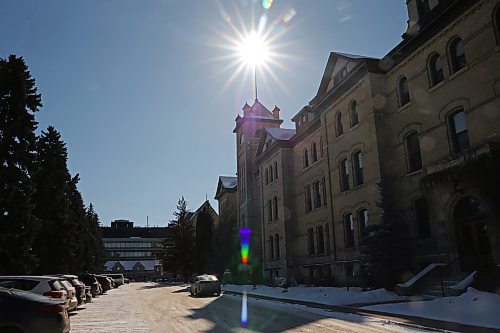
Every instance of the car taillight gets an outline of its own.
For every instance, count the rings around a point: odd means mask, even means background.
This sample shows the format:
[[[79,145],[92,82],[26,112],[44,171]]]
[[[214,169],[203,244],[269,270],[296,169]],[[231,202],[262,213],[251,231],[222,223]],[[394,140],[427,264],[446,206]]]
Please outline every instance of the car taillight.
[[[45,293],[42,295],[54,298],[62,298],[66,295],[64,295],[64,291],[50,291]]]
[[[38,311],[42,312],[57,313],[66,311],[67,307],[66,305],[42,305],[37,308]]]

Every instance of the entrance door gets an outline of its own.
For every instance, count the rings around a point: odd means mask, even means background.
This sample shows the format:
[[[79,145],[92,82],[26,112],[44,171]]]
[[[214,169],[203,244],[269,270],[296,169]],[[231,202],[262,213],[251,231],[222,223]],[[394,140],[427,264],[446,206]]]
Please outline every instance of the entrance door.
[[[492,262],[492,253],[488,233],[487,214],[486,210],[477,199],[471,197],[467,197],[460,200],[457,204],[454,216],[457,238],[457,245],[461,269],[464,271],[471,271],[476,270],[483,266]]]

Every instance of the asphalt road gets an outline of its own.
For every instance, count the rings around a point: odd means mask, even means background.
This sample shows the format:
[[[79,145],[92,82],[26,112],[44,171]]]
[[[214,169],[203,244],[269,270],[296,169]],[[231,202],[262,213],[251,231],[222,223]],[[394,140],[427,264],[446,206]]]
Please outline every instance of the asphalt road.
[[[138,304],[143,311],[143,316],[152,333],[177,332],[311,332],[317,333],[330,332],[348,333],[353,332],[429,332],[429,330],[402,326],[382,320],[355,315],[326,312],[322,310],[306,308],[302,306],[249,298],[247,303],[248,315],[246,328],[241,326],[241,319],[242,297],[225,294],[219,297],[191,297],[186,286],[173,286],[149,283],[151,284],[132,284],[130,290]]]

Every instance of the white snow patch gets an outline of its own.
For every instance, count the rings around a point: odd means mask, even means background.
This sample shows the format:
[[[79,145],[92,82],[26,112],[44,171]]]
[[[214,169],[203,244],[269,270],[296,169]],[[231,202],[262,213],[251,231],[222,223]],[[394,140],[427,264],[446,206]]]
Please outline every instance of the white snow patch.
[[[398,286],[407,288],[414,284],[417,281],[429,272],[436,267],[441,266],[446,266],[446,264],[442,263],[433,263],[429,265],[424,269],[407,282],[402,284],[398,284]]]
[[[450,287],[450,288],[460,290],[462,290],[466,288],[471,285],[474,280],[475,274],[476,276],[477,271],[475,271],[473,272],[463,280],[459,282],[459,283],[455,285]]]
[[[455,322],[463,324],[473,325],[500,329],[500,296],[492,293],[482,292],[469,287],[467,292],[457,297],[448,297],[437,299],[430,301],[423,301],[393,304],[376,305],[364,307],[366,309],[374,310],[398,314],[402,314],[425,318]]]
[[[380,289],[363,292],[359,287],[350,287],[348,292],[346,288],[326,287],[312,287],[300,286],[288,288],[288,292],[282,292],[284,288],[270,287],[259,285],[254,291],[251,285],[225,285],[221,288],[226,291],[242,292],[246,291],[248,295],[254,295],[267,296],[284,299],[305,301],[329,305],[343,305],[365,303],[376,303],[381,302],[406,300],[406,298],[384,289]]]

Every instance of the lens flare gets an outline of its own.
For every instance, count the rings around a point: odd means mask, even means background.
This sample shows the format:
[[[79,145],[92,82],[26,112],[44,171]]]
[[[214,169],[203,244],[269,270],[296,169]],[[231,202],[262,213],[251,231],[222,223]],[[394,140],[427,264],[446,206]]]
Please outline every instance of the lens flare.
[[[266,41],[263,36],[256,31],[252,31],[246,36],[245,36],[239,44],[238,47],[240,58],[243,62],[249,65],[256,66],[264,64],[268,61],[270,56],[269,47]]]
[[[273,3],[273,0],[262,0],[262,7],[265,9],[270,9]]]
[[[240,228],[240,234],[241,254],[241,259],[243,264],[248,264],[249,252],[249,243],[251,231],[251,229],[242,228],[241,230]]]
[[[242,301],[241,314],[241,327],[246,327],[247,325],[247,316],[248,318],[247,309],[247,294],[245,290],[243,293]]]

